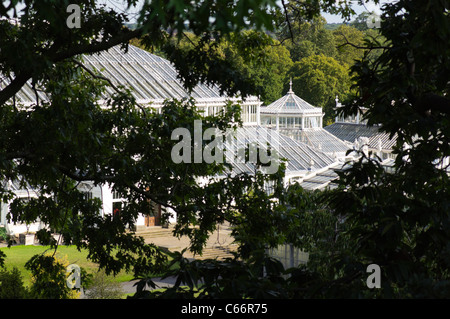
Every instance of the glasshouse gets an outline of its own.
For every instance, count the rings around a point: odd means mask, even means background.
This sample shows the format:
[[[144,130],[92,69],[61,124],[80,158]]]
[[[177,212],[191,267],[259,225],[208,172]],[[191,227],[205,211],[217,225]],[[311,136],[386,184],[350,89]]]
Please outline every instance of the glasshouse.
[[[177,71],[169,61],[131,45],[127,53],[123,53],[118,46],[102,53],[83,56],[83,62],[86,67],[99,73],[110,80],[112,84],[128,87],[140,105],[151,107],[159,111],[166,99],[194,98],[197,106],[203,110],[205,115],[213,115],[226,105],[227,101],[240,101],[242,108],[242,117],[243,127],[238,131],[236,145],[249,145],[253,143],[268,145],[278,153],[279,157],[287,159],[287,165],[285,183],[300,182],[306,177],[334,167],[339,163],[337,156],[348,149],[347,145],[329,133],[322,129],[322,110],[310,105],[298,97],[290,90],[286,96],[266,107],[261,107],[261,101],[256,97],[249,97],[242,101],[237,98],[220,95],[218,87],[199,84],[189,94],[177,77]],[[99,197],[102,201],[103,205],[101,214],[111,214],[123,205],[123,199],[116,195],[108,185],[96,186],[84,182],[80,187],[87,197]],[[17,104],[27,108],[35,103],[36,96],[30,82],[15,96]],[[154,205],[154,216],[143,215],[137,224],[143,226],[160,225],[161,207]],[[7,225],[8,202],[1,205],[0,224],[6,225],[11,234],[25,231],[21,225]],[[247,172],[252,173],[256,169],[251,162],[233,161],[233,173]],[[10,185],[17,195],[25,198],[30,196],[30,192],[19,187],[13,182],[6,182],[6,186]],[[45,100],[45,96],[37,90],[39,99]],[[29,226],[33,228],[45,227],[37,223]],[[3,79],[2,85],[8,85],[7,79]],[[109,88],[109,94],[113,94],[113,88]],[[295,129],[297,134],[290,134]]]

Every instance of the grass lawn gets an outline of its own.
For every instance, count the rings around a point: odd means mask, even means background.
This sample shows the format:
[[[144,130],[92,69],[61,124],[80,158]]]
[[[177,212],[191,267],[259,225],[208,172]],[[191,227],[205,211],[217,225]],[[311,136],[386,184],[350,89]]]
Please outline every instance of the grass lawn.
[[[5,266],[7,269],[11,269],[15,266],[20,270],[23,276],[24,285],[29,286],[30,282],[31,273],[25,269],[25,264],[33,255],[40,254],[49,249],[49,246],[37,246],[31,245],[27,246],[23,245],[19,245],[8,248],[0,248],[6,255]],[[89,273],[95,273],[98,269],[98,265],[86,259],[87,251],[78,251],[75,246],[59,246],[57,251],[58,257],[67,260],[71,264],[76,264],[85,269]],[[123,271],[115,277],[114,281],[121,282],[129,281],[133,279],[133,273],[127,273]]]

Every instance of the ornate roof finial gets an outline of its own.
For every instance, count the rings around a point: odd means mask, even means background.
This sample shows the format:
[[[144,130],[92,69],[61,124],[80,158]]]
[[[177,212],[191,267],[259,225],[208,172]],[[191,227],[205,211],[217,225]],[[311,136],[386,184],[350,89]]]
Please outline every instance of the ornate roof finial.
[[[339,98],[337,94],[335,99],[336,103],[336,107],[340,107],[343,105],[339,102]]]
[[[290,82],[289,85],[290,83],[290,88],[288,93],[292,93],[290,94],[294,93],[292,90],[292,78],[290,78]]]

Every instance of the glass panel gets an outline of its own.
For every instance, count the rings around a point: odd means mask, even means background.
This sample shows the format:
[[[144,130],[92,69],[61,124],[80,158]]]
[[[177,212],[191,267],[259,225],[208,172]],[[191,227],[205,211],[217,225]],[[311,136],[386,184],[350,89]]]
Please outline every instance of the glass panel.
[[[290,96],[286,101],[284,107],[284,109],[294,109],[298,108],[296,106],[296,104],[294,100],[293,97]]]
[[[294,125],[294,118],[289,117],[288,120],[288,127],[293,127]]]

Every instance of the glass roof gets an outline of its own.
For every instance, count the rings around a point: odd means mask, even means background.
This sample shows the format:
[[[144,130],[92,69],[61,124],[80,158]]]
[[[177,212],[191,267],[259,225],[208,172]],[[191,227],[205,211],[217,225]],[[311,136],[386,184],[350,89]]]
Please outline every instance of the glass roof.
[[[118,46],[116,46],[100,54],[86,55],[83,57],[85,65],[106,75],[117,83],[116,84],[129,85],[138,101],[163,100],[169,98],[174,98],[178,99],[185,98],[190,96],[196,99],[209,99],[214,98],[223,99],[217,86],[209,86],[202,84],[197,85],[193,90],[191,94],[184,88],[182,83],[177,77],[177,72],[173,65],[167,60],[131,45],[127,53],[123,53]]]
[[[256,144],[261,147],[263,147],[268,144],[279,154],[279,158],[283,158],[287,159],[288,163],[286,171],[287,174],[293,174],[297,173],[301,174],[310,171],[312,166],[316,169],[324,168],[336,162],[332,157],[319,150],[281,134],[274,130],[255,125],[256,126],[246,126],[237,129],[236,138],[231,140],[234,149],[238,149],[250,144]],[[249,161],[237,161],[228,156],[225,160],[233,165],[232,173],[237,174],[245,172],[250,173],[254,172],[255,166]]]
[[[166,99],[174,98],[179,99],[190,97],[194,98],[199,103],[205,102],[223,103],[227,100],[237,100],[220,94],[219,86],[215,85],[198,84],[190,93],[185,89],[181,81],[177,78],[178,73],[174,66],[167,60],[131,45],[127,53],[124,53],[119,46],[112,47],[107,51],[103,51],[99,54],[83,55],[83,64],[90,69],[97,71],[103,76],[111,80],[114,85],[122,85],[129,88],[136,99],[138,103],[146,104],[148,103],[159,104]],[[30,105],[35,103],[37,99],[30,80],[16,95],[16,101],[25,105]],[[0,88],[4,87],[9,84],[9,79],[0,76]],[[246,101],[256,104],[260,103],[256,97],[249,97]],[[38,91],[40,100],[46,100],[45,95]],[[112,94],[114,89],[108,88],[107,93]]]
[[[267,106],[262,106],[260,110],[260,114],[292,114],[313,114],[322,115],[322,108],[315,107],[299,97],[295,95],[291,88],[286,95]]]
[[[284,102],[283,109],[298,109],[299,111],[299,107],[295,102],[292,96],[289,96],[285,103]]]
[[[322,128],[313,129],[301,130],[298,140],[319,149],[328,154],[337,153],[345,153],[350,147],[345,143],[341,140],[332,134],[331,134]]]
[[[327,188],[333,189],[337,187],[337,185],[333,183],[338,177],[337,173],[335,172],[336,166],[330,167],[324,171],[316,174],[311,174],[310,176],[306,176],[299,184],[304,188],[310,190],[322,189]]]
[[[324,128],[326,131],[342,140],[346,141],[350,143],[354,143],[359,137],[369,137],[369,147],[373,149],[391,150],[395,146],[397,139],[396,133],[391,139],[389,134],[384,132],[379,132],[379,126],[367,126],[366,124],[344,123],[338,122],[340,123],[334,123]]]

